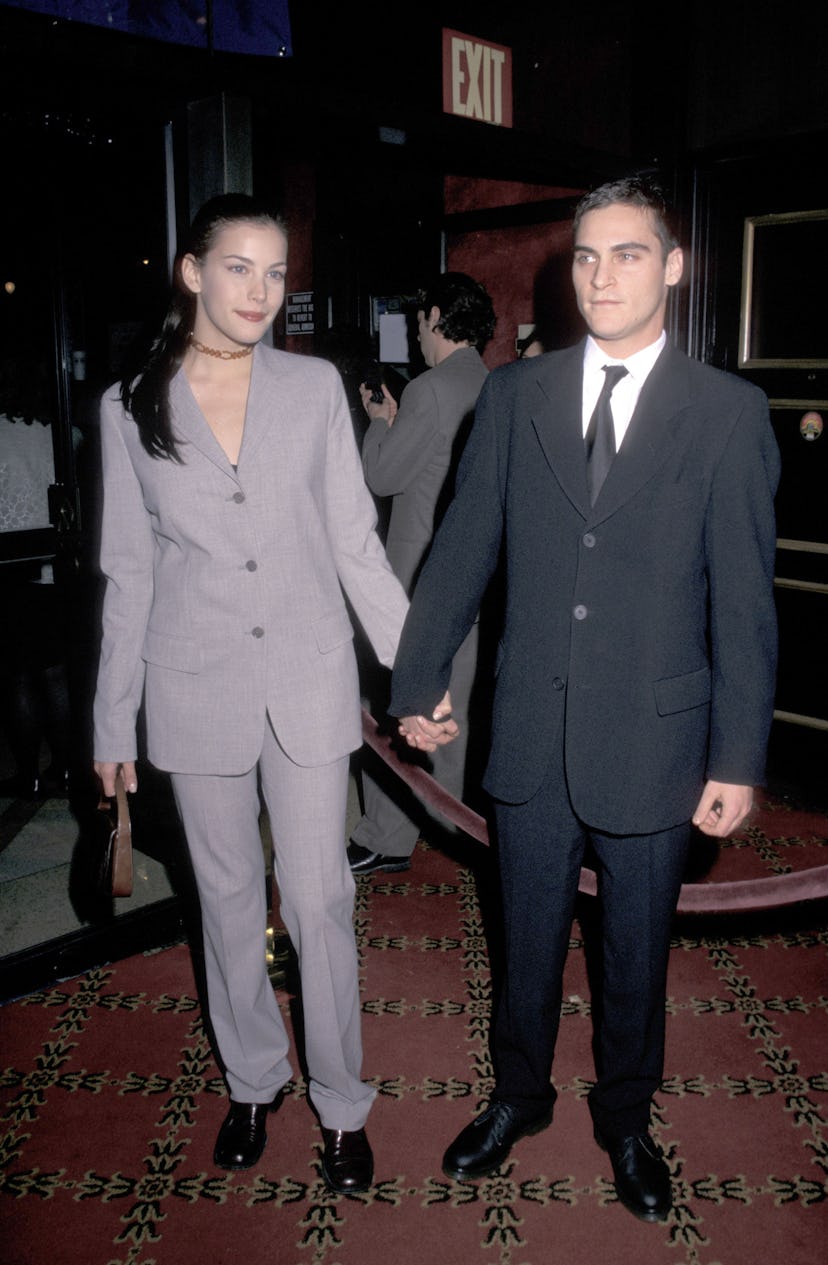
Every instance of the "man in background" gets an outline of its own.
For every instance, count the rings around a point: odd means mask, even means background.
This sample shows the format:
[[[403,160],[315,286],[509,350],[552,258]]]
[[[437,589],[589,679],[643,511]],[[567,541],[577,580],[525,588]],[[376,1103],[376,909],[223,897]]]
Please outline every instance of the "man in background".
[[[392,498],[385,553],[408,594],[412,592],[435,532],[453,492],[454,474],[487,372],[480,353],[494,331],[495,317],[490,297],[483,286],[464,273],[448,272],[439,276],[418,295],[418,339],[427,370],[407,384],[398,405],[385,387],[383,403],[372,402],[370,389],[362,388],[362,400],[370,421],[363,443],[363,466],[367,484],[376,497]],[[353,832],[347,858],[355,874],[406,871],[425,817],[420,805],[400,782],[389,775],[382,785],[364,770],[362,778],[364,814]],[[450,680],[454,711],[464,733],[459,741],[434,753],[432,773],[445,789],[462,799],[467,759],[468,711],[478,661],[478,623],[473,622],[455,653]]]

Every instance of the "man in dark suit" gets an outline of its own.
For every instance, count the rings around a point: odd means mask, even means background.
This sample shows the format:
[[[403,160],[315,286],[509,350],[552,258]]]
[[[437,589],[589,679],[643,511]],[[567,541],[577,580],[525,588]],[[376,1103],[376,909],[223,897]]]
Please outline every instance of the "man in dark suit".
[[[502,367],[488,378],[458,478],[458,487],[419,583],[395,663],[391,706],[410,745],[427,749],[450,740],[455,729],[444,694],[452,655],[472,620],[503,546],[506,559],[506,610],[498,663],[486,788],[494,801],[506,944],[503,990],[494,1023],[495,1089],[489,1104],[447,1149],[443,1168],[463,1180],[498,1169],[517,1140],[550,1124],[555,1094],[550,1077],[561,1002],[562,975],[585,843],[590,842],[598,861],[603,950],[596,1082],[588,1097],[597,1142],[609,1152],[618,1197],[644,1220],[662,1220],[672,1208],[669,1171],[650,1133],[650,1103],[663,1075],[665,994],[670,932],[693,824],[707,835],[724,838],[740,825],[752,805],[752,786],[762,778],[773,697],[776,637],[772,585],[775,539],[773,499],[780,469],[763,394],[750,384],[689,359],[665,342],[664,317],[669,291],[681,278],[683,260],[659,193],[635,178],[604,186],[581,199],[574,225],[573,282],[589,336],[580,346]]]

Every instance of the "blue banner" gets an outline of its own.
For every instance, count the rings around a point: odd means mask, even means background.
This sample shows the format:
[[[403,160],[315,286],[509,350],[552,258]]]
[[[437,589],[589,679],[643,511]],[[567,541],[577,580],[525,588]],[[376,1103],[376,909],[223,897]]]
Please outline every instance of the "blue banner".
[[[284,57],[292,54],[288,0],[5,0],[5,2],[59,19],[101,26],[139,36],[224,52],[276,57]]]

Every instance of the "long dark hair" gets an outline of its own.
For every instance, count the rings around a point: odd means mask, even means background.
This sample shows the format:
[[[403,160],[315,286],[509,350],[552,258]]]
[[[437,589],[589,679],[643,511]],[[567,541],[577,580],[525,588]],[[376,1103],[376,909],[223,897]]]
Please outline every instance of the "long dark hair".
[[[181,460],[173,432],[169,401],[169,385],[181,364],[194,323],[197,303],[196,295],[187,288],[181,277],[181,261],[188,253],[201,263],[218,235],[229,224],[241,221],[276,227],[284,233],[284,223],[265,204],[246,194],[230,193],[215,197],[204,204],[194,218],[186,240],[176,257],[172,295],[160,332],[136,373],[132,371],[120,382],[120,396],[124,407],[136,423],[144,449],[153,457]]]

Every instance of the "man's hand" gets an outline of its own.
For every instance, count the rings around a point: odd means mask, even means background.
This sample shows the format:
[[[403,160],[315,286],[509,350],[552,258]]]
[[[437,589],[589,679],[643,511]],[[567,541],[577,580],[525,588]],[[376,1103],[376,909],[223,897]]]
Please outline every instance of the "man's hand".
[[[740,826],[747,816],[753,806],[753,787],[744,785],[720,783],[712,780],[707,782],[692,820],[694,825],[702,832],[710,836],[722,838],[728,836]]]
[[[388,427],[392,426],[398,411],[398,406],[396,401],[383,383],[382,388],[384,399],[382,403],[376,403],[371,400],[372,391],[363,383],[359,388],[363,406],[368,416],[372,421],[381,418],[385,421]]]
[[[459,726],[451,717],[452,703],[447,691],[444,697],[434,710],[431,721],[422,716],[406,716],[399,721],[399,732],[405,739],[409,746],[431,753],[439,746],[445,745],[455,739],[459,732]]]
[[[95,761],[93,767],[101,783],[104,796],[111,798],[115,796],[115,782],[118,770],[122,769],[126,790],[131,793],[137,790],[137,779],[135,763],[130,760],[122,763],[114,762],[101,762]]]

